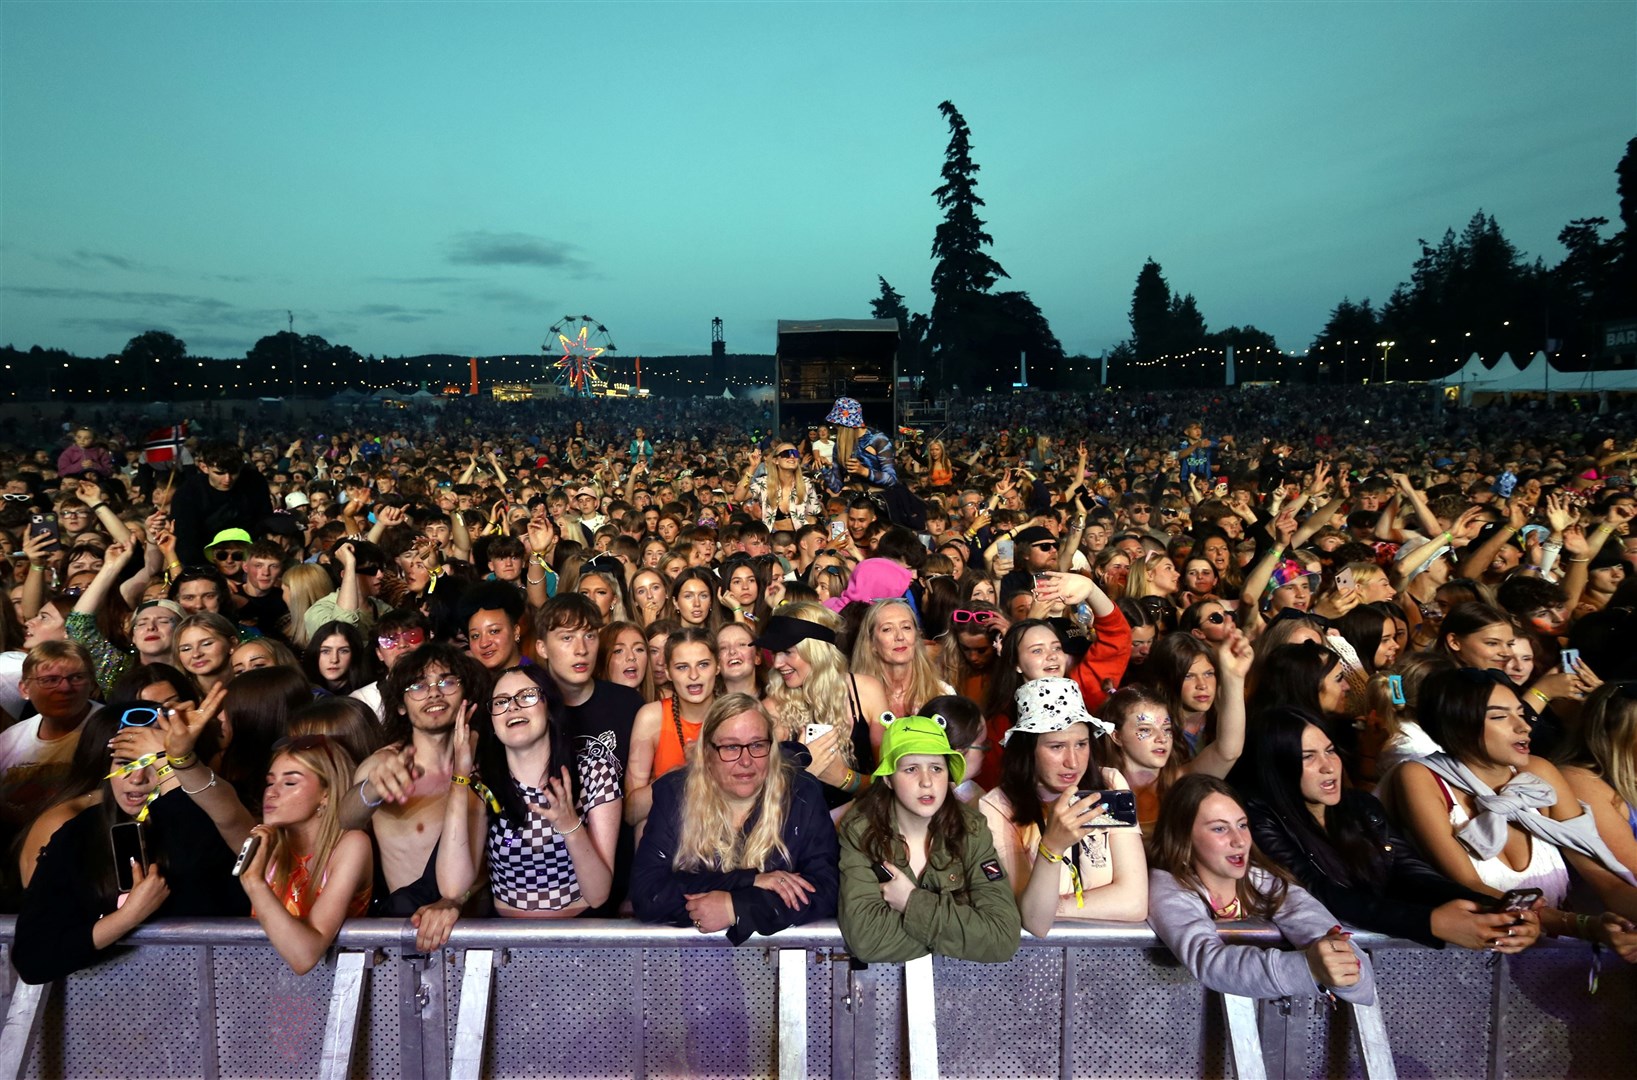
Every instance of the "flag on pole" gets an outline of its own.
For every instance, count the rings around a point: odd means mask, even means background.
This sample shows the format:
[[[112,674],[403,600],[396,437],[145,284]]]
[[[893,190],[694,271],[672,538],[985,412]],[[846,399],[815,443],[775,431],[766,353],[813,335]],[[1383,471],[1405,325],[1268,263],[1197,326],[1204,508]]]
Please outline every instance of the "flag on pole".
[[[179,463],[181,454],[182,443],[186,435],[186,422],[149,432],[145,437],[144,460],[151,465]]]

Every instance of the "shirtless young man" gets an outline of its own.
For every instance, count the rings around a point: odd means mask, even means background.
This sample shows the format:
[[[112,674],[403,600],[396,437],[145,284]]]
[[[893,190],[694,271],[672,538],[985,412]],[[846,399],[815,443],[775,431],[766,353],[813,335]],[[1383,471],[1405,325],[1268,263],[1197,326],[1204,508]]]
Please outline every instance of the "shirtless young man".
[[[378,855],[379,876],[370,914],[385,917],[410,917],[419,931],[416,944],[423,949],[442,947],[467,897],[439,880],[436,856],[453,775],[453,735],[457,715],[471,712],[488,691],[491,679],[486,670],[451,645],[430,642],[401,657],[382,685],[383,710],[391,744],[364,761],[355,773],[355,783],[344,798],[342,828],[371,828]],[[471,815],[471,850],[481,850],[487,823],[483,814]]]

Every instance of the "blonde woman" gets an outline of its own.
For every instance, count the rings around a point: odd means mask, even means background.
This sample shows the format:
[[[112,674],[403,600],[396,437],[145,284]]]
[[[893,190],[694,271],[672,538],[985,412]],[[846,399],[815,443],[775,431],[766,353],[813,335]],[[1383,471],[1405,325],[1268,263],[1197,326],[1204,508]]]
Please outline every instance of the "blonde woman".
[[[350,786],[354,763],[339,743],[322,735],[301,736],[275,744],[262,801],[262,823],[258,825],[226,784],[193,751],[200,735],[212,723],[225,695],[219,690],[206,698],[199,709],[162,712],[155,725],[163,732],[168,763],[184,792],[210,816],[224,842],[235,850],[250,836],[258,837],[258,846],[239,879],[256,918],[281,956],[297,975],[305,974],[322,960],[346,918],[366,915],[373,881],[373,857],[369,838],[362,832],[341,828],[340,801]]]
[[[824,511],[817,487],[810,482],[801,469],[801,451],[788,442],[781,442],[775,447],[770,467],[760,476],[752,476],[761,460],[761,451],[752,449],[748,467],[735,492],[736,502],[756,502],[761,508],[761,520],[773,529],[797,530],[822,518]]]
[[[305,563],[290,568],[283,575],[281,589],[290,613],[287,624],[284,628],[285,635],[295,649],[304,651],[309,642],[309,633],[305,624],[306,613],[312,605],[335,590],[335,586],[327,571],[316,564]]]
[[[954,689],[939,677],[914,611],[906,601],[898,599],[876,601],[864,617],[853,649],[851,669],[855,674],[871,676],[881,681],[886,692],[887,710],[897,716],[917,715],[924,704],[936,697],[955,693]]]
[[[697,740],[689,748],[688,766],[660,777],[652,787],[652,807],[633,867],[630,894],[636,916],[643,921],[692,926],[702,934],[725,933],[730,943],[741,944],[754,933],[771,934],[786,927],[835,916],[838,890],[838,843],[817,781],[791,764],[780,750],[772,721],[754,697],[731,693],[714,701]]]
[[[225,617],[214,612],[200,611],[187,616],[178,624],[173,637],[177,666],[195,680],[202,694],[207,693],[218,685],[224,685],[232,678],[231,655],[239,642],[238,629]]]
[[[840,617],[817,603],[800,602],[783,605],[767,622],[755,644],[773,653],[763,706],[773,720],[781,742],[802,741],[809,757],[804,767],[824,785],[826,802],[833,808],[847,804],[874,770],[881,733],[879,718],[887,709],[885,688],[873,676],[849,674],[844,656],[836,644],[842,625]]]

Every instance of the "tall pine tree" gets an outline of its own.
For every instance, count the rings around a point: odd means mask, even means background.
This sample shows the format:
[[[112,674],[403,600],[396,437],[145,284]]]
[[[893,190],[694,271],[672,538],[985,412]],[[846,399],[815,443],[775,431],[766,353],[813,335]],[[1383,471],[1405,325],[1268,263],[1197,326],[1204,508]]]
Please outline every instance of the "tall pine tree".
[[[983,316],[981,297],[1007,272],[983,249],[994,244],[976,210],[985,204],[975,192],[979,167],[971,158],[970,129],[952,102],[944,101],[938,109],[948,122],[951,134],[942,171],[943,183],[933,193],[945,217],[936,230],[932,250],[935,265],[931,280],[933,298],[928,338],[941,393],[952,383],[971,388],[990,360],[982,355],[978,325]]]

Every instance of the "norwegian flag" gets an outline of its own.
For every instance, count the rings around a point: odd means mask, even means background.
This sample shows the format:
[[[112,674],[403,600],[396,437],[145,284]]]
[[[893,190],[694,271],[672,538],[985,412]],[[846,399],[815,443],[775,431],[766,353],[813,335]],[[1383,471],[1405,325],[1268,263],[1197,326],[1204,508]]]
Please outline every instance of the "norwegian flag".
[[[144,459],[149,465],[174,464],[179,462],[182,444],[186,436],[187,424],[184,423],[151,431],[145,436]]]

